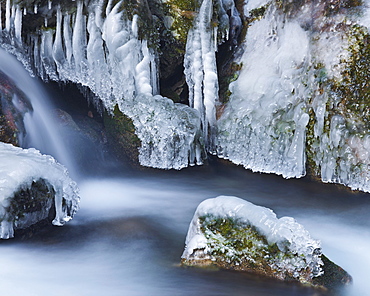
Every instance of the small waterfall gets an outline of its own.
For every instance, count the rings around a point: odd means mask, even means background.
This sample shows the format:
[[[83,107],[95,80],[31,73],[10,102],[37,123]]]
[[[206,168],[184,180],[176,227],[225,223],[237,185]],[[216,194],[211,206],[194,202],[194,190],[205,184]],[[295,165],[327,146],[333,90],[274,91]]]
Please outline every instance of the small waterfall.
[[[34,147],[43,153],[51,155],[56,158],[59,162],[67,167],[71,175],[75,176],[77,170],[65,144],[61,136],[58,131],[59,130],[52,113],[53,107],[48,99],[48,95],[40,82],[30,76],[21,63],[13,56],[0,47],[0,71],[7,75],[22,92],[24,92],[32,105],[33,111],[27,112],[24,116],[24,122],[26,133],[25,137],[20,142],[24,148]]]

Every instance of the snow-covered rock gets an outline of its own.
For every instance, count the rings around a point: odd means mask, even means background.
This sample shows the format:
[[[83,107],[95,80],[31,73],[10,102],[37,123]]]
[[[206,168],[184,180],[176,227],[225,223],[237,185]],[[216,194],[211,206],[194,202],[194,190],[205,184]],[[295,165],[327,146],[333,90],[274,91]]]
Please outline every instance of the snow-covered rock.
[[[322,254],[320,242],[312,238],[305,228],[290,217],[283,217],[279,219],[271,209],[255,205],[239,198],[230,196],[221,196],[203,201],[198,207],[191,222],[186,239],[186,245],[182,257],[183,265],[202,266],[215,265],[223,268],[257,273],[284,280],[294,280],[304,283],[329,287],[335,285],[332,283],[351,283],[351,277]]]
[[[73,217],[79,207],[79,198],[77,184],[71,180],[65,167],[58,163],[51,156],[43,155],[37,150],[32,148],[28,149],[24,149],[0,142],[0,222],[1,220],[0,238],[6,239],[14,236],[14,230],[26,228],[48,217],[50,210],[54,203],[56,216],[52,222],[53,225],[62,226]],[[37,191],[37,187],[41,188],[44,193],[39,196],[31,193]],[[32,199],[30,200],[23,198],[28,195]]]

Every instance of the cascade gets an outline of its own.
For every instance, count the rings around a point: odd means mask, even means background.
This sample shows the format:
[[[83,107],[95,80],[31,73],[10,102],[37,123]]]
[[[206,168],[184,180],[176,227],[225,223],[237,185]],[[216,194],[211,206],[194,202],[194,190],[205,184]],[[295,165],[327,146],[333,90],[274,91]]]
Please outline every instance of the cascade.
[[[24,148],[33,147],[38,149],[43,153],[52,155],[61,163],[67,167],[71,175],[75,177],[77,170],[74,165],[74,162],[61,136],[58,132],[59,128],[57,128],[52,112],[52,107],[49,102],[48,96],[43,89],[41,83],[29,76],[29,74],[16,59],[4,50],[0,48],[0,60],[1,58],[0,70],[13,80],[17,87],[19,89],[25,93],[31,104],[33,110],[25,113],[23,117],[26,134],[25,139],[20,141]]]

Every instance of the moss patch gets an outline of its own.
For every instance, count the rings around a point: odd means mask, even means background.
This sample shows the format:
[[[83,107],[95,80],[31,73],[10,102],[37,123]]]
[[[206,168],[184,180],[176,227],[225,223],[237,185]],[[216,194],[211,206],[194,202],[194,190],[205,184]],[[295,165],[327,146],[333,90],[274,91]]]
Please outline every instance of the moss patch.
[[[281,252],[276,244],[269,244],[264,236],[260,234],[254,226],[243,222],[237,219],[228,217],[224,218],[208,215],[199,218],[201,229],[208,241],[207,245],[210,250],[210,254],[215,260],[216,264],[223,268],[253,272],[277,278],[282,278],[291,277],[291,274],[281,275],[279,270],[274,265],[274,260],[281,260],[294,257],[296,255],[288,253]]]
[[[131,119],[125,115],[119,110],[117,105],[114,110],[114,116],[110,115],[106,111],[103,116],[104,120],[109,148],[118,159],[125,162],[128,161],[132,164],[138,165],[138,147],[140,147],[141,143],[139,139],[135,133],[135,128]]]

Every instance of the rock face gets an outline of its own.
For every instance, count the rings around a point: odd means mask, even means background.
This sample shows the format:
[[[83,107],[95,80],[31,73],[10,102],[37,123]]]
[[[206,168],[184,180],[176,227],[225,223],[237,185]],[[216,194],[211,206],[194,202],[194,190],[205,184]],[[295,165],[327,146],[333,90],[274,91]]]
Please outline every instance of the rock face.
[[[288,217],[277,218],[275,214],[269,209],[252,204],[239,198],[227,196],[221,196],[216,198],[206,200],[199,205],[190,226],[186,240],[186,246],[182,258],[182,264],[190,266],[204,266],[215,265],[221,268],[256,273],[282,280],[297,281],[306,284],[328,288],[332,288],[350,283],[352,280],[350,275],[322,254],[320,242],[311,238],[308,232],[292,218]]]
[[[23,115],[32,109],[31,105],[26,96],[22,91],[18,89],[12,80],[0,71],[0,142],[11,143],[15,145],[19,145],[19,139],[22,137],[20,136],[25,134],[25,130],[23,122]]]

